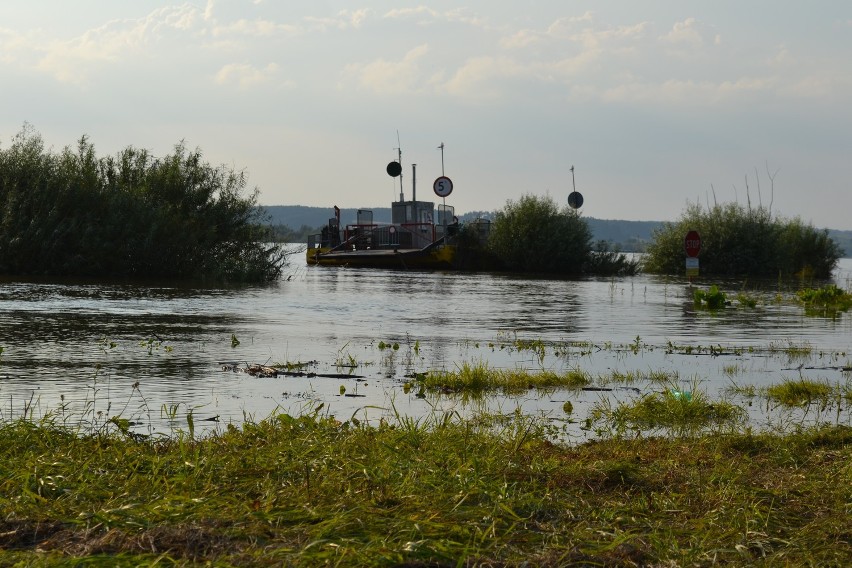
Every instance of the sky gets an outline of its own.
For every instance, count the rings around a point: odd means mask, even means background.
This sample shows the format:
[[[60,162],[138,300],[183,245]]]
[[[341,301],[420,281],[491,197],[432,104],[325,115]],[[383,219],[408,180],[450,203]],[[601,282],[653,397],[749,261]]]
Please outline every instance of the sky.
[[[7,147],[27,123],[57,152],[87,136],[100,156],[112,155],[131,145],[164,157],[179,143],[201,151],[208,163],[246,172],[261,204],[359,208],[386,207],[400,196],[399,180],[388,177],[385,166],[402,152],[404,198],[412,199],[414,178],[417,199],[442,202],[431,189],[442,172],[454,182],[446,203],[460,213],[497,210],[525,195],[551,196],[561,207],[574,187],[584,196],[582,215],[605,219],[676,221],[691,202],[764,205],[781,217],[803,219],[819,228],[852,229],[852,1],[820,0],[808,3],[785,0],[594,0],[342,1],[320,0],[145,0],[6,0],[0,6],[0,147]]]

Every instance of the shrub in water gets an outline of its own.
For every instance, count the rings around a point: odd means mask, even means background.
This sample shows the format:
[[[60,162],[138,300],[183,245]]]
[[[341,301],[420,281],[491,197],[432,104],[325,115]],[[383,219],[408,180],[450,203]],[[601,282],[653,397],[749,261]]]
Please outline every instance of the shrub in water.
[[[705,208],[698,203],[689,205],[679,221],[664,224],[654,232],[643,263],[643,269],[649,272],[675,274],[684,271],[684,237],[689,230],[698,230],[702,239],[700,258],[702,273],[708,275],[790,276],[795,274],[817,278],[829,278],[841,255],[839,247],[828,235],[827,230],[818,230],[798,219],[788,220],[773,217],[766,207],[744,207],[737,202]]]
[[[697,307],[705,307],[709,309],[718,309],[723,307],[728,303],[727,298],[725,293],[719,290],[717,286],[713,285],[709,290],[696,289],[694,293],[694,302]]]
[[[591,230],[579,214],[565,206],[561,211],[551,197],[525,195],[516,202],[510,200],[503,211],[497,212],[489,240],[489,248],[506,269],[518,271],[569,274],[580,274],[591,255]]]
[[[7,149],[0,150],[0,273],[153,278],[165,277],[226,279],[240,281],[269,281],[279,276],[286,259],[281,247],[266,245],[267,231],[262,225],[261,209],[256,206],[258,190],[246,193],[246,174],[204,163],[200,151],[189,151],[181,142],[168,157],[156,158],[144,150],[130,147],[111,157],[97,158],[93,146],[84,135],[75,149],[67,147],[58,154],[45,149],[41,137],[26,125]]]

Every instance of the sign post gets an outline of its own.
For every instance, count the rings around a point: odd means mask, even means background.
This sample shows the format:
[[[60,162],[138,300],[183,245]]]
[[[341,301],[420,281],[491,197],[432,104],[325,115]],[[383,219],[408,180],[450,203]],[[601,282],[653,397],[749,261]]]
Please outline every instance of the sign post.
[[[442,198],[442,201],[444,209],[442,217],[443,217],[443,228],[445,243],[447,242],[446,200],[446,197],[452,193],[453,187],[453,183],[449,177],[442,175],[434,180],[433,187],[435,194]],[[443,149],[442,150],[442,157],[443,155]],[[441,147],[443,148],[443,142]]]
[[[699,275],[699,259],[697,258],[701,249],[701,239],[699,233],[694,230],[689,230],[685,237],[684,244],[685,251],[687,256],[686,261],[686,276],[691,279],[693,277]]]

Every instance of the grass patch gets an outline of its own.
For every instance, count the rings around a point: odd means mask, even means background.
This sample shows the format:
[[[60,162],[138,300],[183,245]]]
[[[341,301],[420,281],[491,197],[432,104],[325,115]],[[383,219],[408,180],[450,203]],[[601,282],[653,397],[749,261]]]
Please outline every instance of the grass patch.
[[[776,341],[770,342],[768,349],[770,353],[782,353],[786,355],[790,361],[808,358],[813,354],[813,346],[808,342],[804,342],[800,344],[795,343],[791,340],[777,342]]]
[[[608,375],[598,375],[598,383],[602,385],[613,384],[621,384],[630,385],[640,381],[646,381],[652,383],[670,384],[677,381],[679,375],[677,371],[662,370],[650,370],[646,372],[632,371],[622,371],[614,370]]]
[[[731,429],[745,423],[746,412],[740,407],[724,401],[709,402],[703,393],[670,389],[665,391],[652,393],[633,401],[616,403],[606,400],[597,403],[590,414],[591,425],[597,424],[597,430],[601,435],[618,437],[630,433],[636,434],[662,432],[678,435],[694,435],[710,429]]]
[[[757,307],[758,302],[758,298],[751,294],[745,292],[741,292],[737,294],[736,299],[740,306],[749,308],[753,308]]]
[[[135,440],[117,432],[88,435],[50,422],[19,421],[0,425],[0,507],[0,564],[87,565],[356,566],[447,566],[828,565],[852,563],[852,518],[849,514],[849,464],[852,460],[852,429],[844,427],[813,429],[786,435],[729,434],[679,438],[610,439],[573,447],[550,442],[540,421],[520,417],[507,421],[484,416],[465,421],[448,414],[369,427],[315,414],[298,418],[282,415],[194,440],[178,434],[164,439]]]
[[[759,392],[758,387],[754,385],[738,385],[733,383],[723,390],[729,396],[738,396],[749,399],[757,397]]]
[[[804,406],[816,402],[824,403],[837,396],[838,391],[827,382],[800,378],[795,380],[786,380],[778,384],[766,387],[765,394],[768,399],[785,406]]]
[[[520,369],[494,369],[483,363],[473,364],[465,362],[454,371],[431,371],[418,377],[421,386],[427,390],[455,393],[480,394],[492,391],[499,391],[506,394],[518,393],[531,389],[581,388],[590,384],[591,380],[587,373],[577,370],[570,370],[562,374],[550,371],[531,372]]]
[[[804,305],[806,314],[811,315],[829,317],[835,317],[840,312],[847,311],[852,305],[852,294],[840,288],[833,284],[830,284],[818,289],[808,288],[797,291],[797,298]]]

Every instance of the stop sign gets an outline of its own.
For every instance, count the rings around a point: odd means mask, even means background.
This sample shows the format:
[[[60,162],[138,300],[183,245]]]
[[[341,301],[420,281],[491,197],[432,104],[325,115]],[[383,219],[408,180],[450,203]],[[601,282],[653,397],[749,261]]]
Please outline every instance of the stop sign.
[[[688,257],[693,258],[698,256],[701,248],[701,239],[699,233],[694,230],[690,230],[685,237],[685,250]]]

